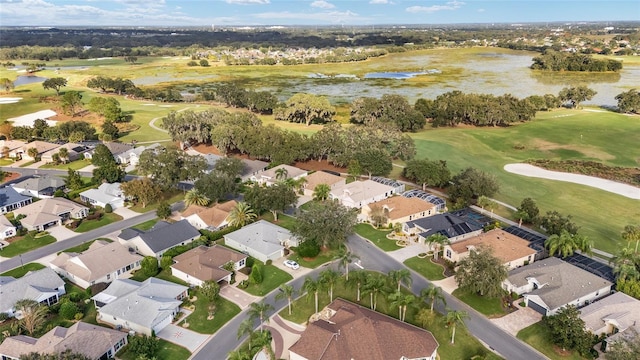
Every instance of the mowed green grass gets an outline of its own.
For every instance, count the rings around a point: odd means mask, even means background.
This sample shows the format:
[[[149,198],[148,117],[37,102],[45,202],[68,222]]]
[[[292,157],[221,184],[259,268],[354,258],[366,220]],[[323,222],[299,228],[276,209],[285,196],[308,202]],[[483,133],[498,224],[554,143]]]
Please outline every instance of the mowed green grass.
[[[502,188],[494,197],[517,207],[525,196],[535,199],[542,212],[556,210],[565,215],[572,215],[576,223],[581,227],[580,232],[594,241],[597,248],[614,254],[622,243],[620,233],[625,225],[636,223],[640,216],[640,201],[586,186],[563,182],[533,178],[512,174],[503,170],[504,165],[538,158],[593,160],[616,166],[637,167],[640,162],[640,117],[632,117],[610,112],[595,112],[586,110],[562,110],[540,113],[534,121],[505,128],[446,128],[428,129],[412,135],[416,144],[418,158],[443,159],[454,173],[470,166],[492,173],[497,177]],[[516,150],[516,146],[524,146],[524,150]]]

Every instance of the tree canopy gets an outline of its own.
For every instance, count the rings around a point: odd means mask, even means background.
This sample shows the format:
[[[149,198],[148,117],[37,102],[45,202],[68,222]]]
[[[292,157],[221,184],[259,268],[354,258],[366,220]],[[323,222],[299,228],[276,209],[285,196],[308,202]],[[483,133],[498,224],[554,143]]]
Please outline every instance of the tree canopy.
[[[578,351],[582,355],[587,355],[592,345],[593,336],[585,329],[585,323],[580,317],[580,312],[574,305],[569,305],[560,309],[555,315],[543,317],[543,322],[549,329],[551,334],[550,339],[564,350],[569,349]]]
[[[313,203],[309,209],[298,216],[298,220],[295,226],[291,232],[303,241],[314,241],[324,247],[333,248],[337,248],[347,241],[347,237],[353,233],[357,218],[357,214],[355,210],[347,208],[337,202],[328,201],[324,202]]]
[[[164,191],[175,187],[180,181],[195,180],[199,179],[207,167],[206,161],[202,156],[194,155],[189,155],[175,148],[169,147],[160,147],[144,150],[140,156],[137,168],[141,175],[150,176],[156,184],[160,186]]]
[[[451,175],[445,160],[433,161],[426,159],[412,159],[406,163],[406,165],[403,171],[403,176],[413,181],[422,186],[422,189],[425,190],[427,186],[438,186],[442,187],[447,185],[450,179]]]
[[[535,70],[564,71],[595,72],[618,71],[622,69],[622,62],[617,60],[609,59],[594,59],[590,54],[573,53],[563,52],[547,49],[544,53],[539,56],[533,58],[533,63],[530,67]]]
[[[620,112],[627,113],[640,113],[640,92],[636,89],[632,89],[630,90],[616,95],[617,105]]]
[[[42,85],[45,90],[50,89],[52,89],[56,91],[56,95],[60,95],[60,90],[61,88],[66,86],[68,81],[64,78],[60,77],[53,77],[55,78],[50,78],[43,81]]]
[[[501,285],[508,275],[507,269],[502,260],[494,256],[490,247],[481,247],[476,250],[470,250],[468,256],[462,260],[458,262],[458,267],[455,274],[455,279],[460,289],[479,294],[480,296],[497,297],[501,295],[504,291]]]
[[[336,111],[327,98],[310,94],[298,93],[289,98],[285,103],[286,107],[277,111],[275,116],[277,120],[286,120],[286,121],[306,124],[307,126],[313,123],[324,123],[333,121],[333,117]]]
[[[495,176],[476,169],[471,167],[470,167],[463,170],[452,178],[451,182],[453,183],[449,188],[448,192],[449,196],[457,205],[465,206],[471,204],[472,200],[481,196],[492,197],[499,189],[499,184]]]
[[[571,107],[578,108],[580,103],[591,99],[598,93],[594,90],[582,85],[575,87],[567,87],[562,89],[559,93],[558,98],[562,101],[571,103]]]

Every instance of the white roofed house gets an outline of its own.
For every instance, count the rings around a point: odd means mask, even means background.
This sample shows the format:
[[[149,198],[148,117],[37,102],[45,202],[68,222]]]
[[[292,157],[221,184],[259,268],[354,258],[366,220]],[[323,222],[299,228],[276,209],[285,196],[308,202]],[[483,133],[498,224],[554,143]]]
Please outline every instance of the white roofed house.
[[[332,190],[329,195],[330,199],[339,201],[343,205],[350,208],[360,208],[365,205],[374,202],[382,200],[391,196],[394,194],[394,187],[379,183],[372,180],[366,180],[364,181],[355,181]]]
[[[141,283],[130,279],[117,279],[102,292],[92,297],[98,310],[97,321],[112,325],[117,328],[122,328],[148,335],[159,332],[172,322],[179,309],[183,299],[187,297],[188,287],[152,277]]]
[[[3,215],[0,215],[0,240],[3,240],[14,236],[17,234],[17,230],[15,226]]]
[[[298,246],[298,240],[286,229],[271,223],[263,220],[258,221],[243,227],[231,233],[224,235],[225,245],[247,254],[263,262],[270,260],[274,261],[284,256],[284,249],[293,246]]]
[[[304,177],[308,175],[308,171],[299,168],[283,164],[264,171],[260,172],[253,176],[251,176],[251,180],[260,184],[265,184],[266,186],[270,186],[287,179],[297,180]]]
[[[22,159],[34,161],[35,159],[29,153],[29,149],[34,148],[37,150],[37,156],[40,157],[44,154],[48,152],[59,148],[60,146],[59,144],[42,141],[32,141],[32,142],[25,144],[22,149],[22,153],[20,155]]]
[[[96,189],[89,189],[79,194],[82,201],[86,203],[104,208],[108,204],[114,209],[116,209],[124,206],[125,196],[120,187],[121,183],[117,182],[115,183],[103,183]]]
[[[45,268],[40,270],[30,272],[18,279],[8,276],[0,276],[0,313],[6,313],[10,316],[15,316],[19,318],[20,314],[16,312],[15,305],[17,301],[24,299],[30,299],[47,306],[53,305],[59,301],[60,296],[65,295],[65,283],[51,268]]]
[[[127,150],[124,152],[117,155],[119,163],[124,164],[129,164],[135,167],[139,162],[139,158],[143,151],[149,149],[153,149],[162,145],[158,143],[154,143],[147,146],[140,146]]]
[[[580,317],[585,323],[586,329],[595,335],[600,335],[605,334],[608,336],[605,341],[608,345],[623,338],[634,337],[640,335],[640,300],[634,298],[621,292],[617,292],[604,298],[598,300],[580,309]]]

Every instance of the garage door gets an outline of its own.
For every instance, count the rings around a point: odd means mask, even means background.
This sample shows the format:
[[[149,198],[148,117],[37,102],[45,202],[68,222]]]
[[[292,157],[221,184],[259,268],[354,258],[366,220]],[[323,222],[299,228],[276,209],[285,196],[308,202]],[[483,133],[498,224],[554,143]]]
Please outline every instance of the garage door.
[[[545,315],[547,314],[547,310],[546,308],[531,300],[529,300],[527,304],[528,304],[528,308],[529,307],[543,315]]]

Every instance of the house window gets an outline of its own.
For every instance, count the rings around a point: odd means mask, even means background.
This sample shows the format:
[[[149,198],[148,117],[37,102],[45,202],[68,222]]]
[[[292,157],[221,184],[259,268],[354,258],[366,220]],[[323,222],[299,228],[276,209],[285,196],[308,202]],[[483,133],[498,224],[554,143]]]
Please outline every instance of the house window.
[[[120,275],[121,273],[121,269],[118,269],[117,271],[117,275]]]
[[[447,249],[446,252],[446,256],[447,258],[451,258],[452,255],[451,250]]]
[[[239,266],[237,267],[244,267],[245,265],[245,259],[241,259],[239,262]]]
[[[110,280],[111,278],[111,274],[107,274],[106,278],[108,279],[106,280]]]

